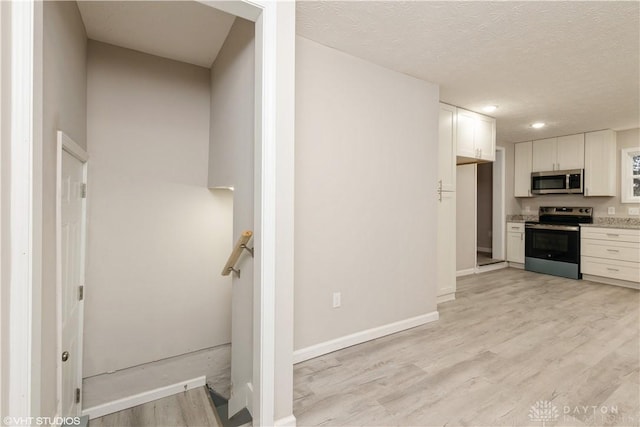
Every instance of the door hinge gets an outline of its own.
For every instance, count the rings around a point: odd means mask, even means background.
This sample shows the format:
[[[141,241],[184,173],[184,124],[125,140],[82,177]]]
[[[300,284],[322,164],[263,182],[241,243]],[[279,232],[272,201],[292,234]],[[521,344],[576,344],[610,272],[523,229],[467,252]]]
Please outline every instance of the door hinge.
[[[78,293],[78,300],[82,301],[84,296],[84,286],[79,286]]]
[[[80,388],[76,388],[75,391],[75,403],[78,404],[80,403],[81,396],[81,392]]]
[[[86,183],[82,183],[81,186],[81,198],[86,198],[87,194],[87,185]]]

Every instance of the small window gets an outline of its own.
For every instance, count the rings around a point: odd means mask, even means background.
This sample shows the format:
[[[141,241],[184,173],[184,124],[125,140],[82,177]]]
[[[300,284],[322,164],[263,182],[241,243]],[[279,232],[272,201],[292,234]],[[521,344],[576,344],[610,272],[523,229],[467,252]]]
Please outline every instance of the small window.
[[[622,203],[640,203],[640,147],[621,149],[621,199]]]

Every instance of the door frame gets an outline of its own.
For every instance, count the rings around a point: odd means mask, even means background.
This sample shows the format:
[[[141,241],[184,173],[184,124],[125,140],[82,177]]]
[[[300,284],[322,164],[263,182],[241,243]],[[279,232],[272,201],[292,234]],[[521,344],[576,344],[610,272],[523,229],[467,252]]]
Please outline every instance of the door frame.
[[[252,401],[251,406],[254,425],[296,426],[296,420],[293,414],[293,337],[294,177],[295,77],[295,1],[249,0],[232,1],[196,0],[207,5],[255,23],[255,145],[254,188],[259,190],[254,193],[254,228],[261,231],[254,238],[256,253],[254,258],[253,363]]]
[[[83,182],[87,184],[88,170],[88,161],[89,157],[86,151],[63,132],[58,130],[57,135],[56,180],[56,219],[55,223],[56,239],[56,286],[57,350],[56,354],[59,355],[63,353],[62,338],[62,241],[61,235],[62,225],[61,199],[62,195],[62,160],[63,152],[67,152],[78,160],[83,163]],[[87,197],[82,202],[80,247],[81,267],[81,285],[85,286],[86,249],[87,227]],[[83,348],[84,299],[79,301],[78,350],[78,377],[82,383]],[[62,360],[57,357],[56,362],[57,392],[57,415],[62,416],[68,416],[62,413]],[[81,408],[82,398],[79,405]]]
[[[3,36],[9,36],[11,49],[2,49],[2,67],[10,70],[10,111],[2,116],[2,129],[9,128],[10,141],[3,141],[2,151],[10,151],[7,191],[2,193],[2,207],[9,219],[9,241],[3,241],[3,254],[8,254],[10,261],[8,331],[8,357],[2,359],[2,371],[8,373],[7,397],[3,409],[12,416],[40,415],[41,365],[41,334],[42,255],[42,66],[43,3],[38,1],[10,2],[2,12],[9,14],[10,28],[7,32],[3,27]]]
[[[506,207],[505,203],[506,171],[506,152],[505,147],[496,147],[495,160],[492,166],[493,186],[492,209],[492,258],[497,259],[506,260]]]
[[[293,266],[295,78],[295,1],[278,2],[266,0],[243,0],[229,1],[195,0],[213,7],[254,22],[256,26],[256,190],[256,223],[260,224],[261,235],[255,259],[260,268],[254,279],[253,425],[296,425],[293,409]],[[11,241],[7,248],[11,261],[9,332],[9,360],[2,359],[2,372],[9,372],[7,413],[16,416],[51,415],[40,412],[41,371],[42,209],[43,198],[42,183],[43,3],[33,0],[11,3],[11,53],[2,52],[2,60],[9,59],[11,66],[11,138],[8,144],[11,152],[10,191],[2,194],[2,206],[9,206]]]

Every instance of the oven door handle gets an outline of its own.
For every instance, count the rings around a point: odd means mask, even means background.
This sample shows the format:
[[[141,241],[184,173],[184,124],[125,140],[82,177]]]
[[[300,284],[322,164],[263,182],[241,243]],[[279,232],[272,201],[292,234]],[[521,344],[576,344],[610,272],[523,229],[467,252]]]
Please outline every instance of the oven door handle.
[[[525,228],[534,229],[550,230],[565,231],[579,231],[579,226],[554,225],[532,224],[525,224]]]

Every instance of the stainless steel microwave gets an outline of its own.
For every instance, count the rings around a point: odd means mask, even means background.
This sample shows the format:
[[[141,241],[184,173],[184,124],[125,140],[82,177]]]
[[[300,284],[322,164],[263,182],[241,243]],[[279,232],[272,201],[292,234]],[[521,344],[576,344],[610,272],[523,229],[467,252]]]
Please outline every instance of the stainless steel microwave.
[[[574,170],[553,171],[545,172],[535,172],[531,174],[531,194],[583,194],[583,169],[576,169]]]

